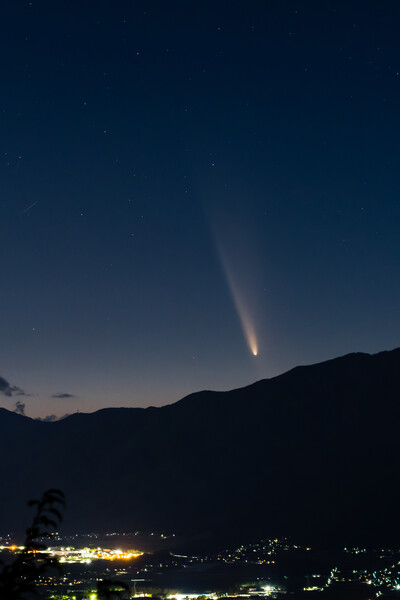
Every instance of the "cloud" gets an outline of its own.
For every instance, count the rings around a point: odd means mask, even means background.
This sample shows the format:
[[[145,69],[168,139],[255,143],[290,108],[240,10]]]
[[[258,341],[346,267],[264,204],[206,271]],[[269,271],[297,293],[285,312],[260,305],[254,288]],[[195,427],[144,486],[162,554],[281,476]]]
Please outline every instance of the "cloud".
[[[56,415],[52,414],[53,415],[49,415],[43,418],[39,417],[35,419],[41,421],[46,422],[53,422],[58,420],[58,418]]]
[[[24,403],[20,401],[16,401],[15,405],[15,409],[14,412],[18,414],[26,416],[25,415],[25,403]]]
[[[65,399],[76,398],[76,396],[72,394],[66,393],[57,393],[55,394],[54,394],[50,397],[57,399]]]
[[[36,420],[44,422],[53,422],[62,420],[68,417],[74,413],[68,413],[58,417],[54,414],[43,417],[38,417],[34,420]]]
[[[0,393],[4,394],[4,395],[9,397],[16,396],[29,396],[29,394],[26,394],[22,389],[10,384],[7,380],[0,376]]]

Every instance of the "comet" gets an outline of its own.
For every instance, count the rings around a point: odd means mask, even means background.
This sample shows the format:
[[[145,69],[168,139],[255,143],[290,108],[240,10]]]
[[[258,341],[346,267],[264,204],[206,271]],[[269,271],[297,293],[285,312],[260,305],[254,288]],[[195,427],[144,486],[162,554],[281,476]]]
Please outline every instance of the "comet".
[[[218,256],[240,323],[244,337],[251,354],[255,357],[259,355],[259,346],[252,309],[256,307],[250,301],[250,290],[254,288],[254,267],[257,261],[253,248],[252,228],[248,226],[248,223],[241,213],[237,215],[230,205],[228,210],[222,211],[214,204],[209,204],[206,211],[213,239]]]
[[[248,309],[244,295],[234,276],[233,272],[220,249],[220,256],[226,277],[239,318],[245,339],[249,348],[249,349],[253,356],[258,356],[258,343],[253,320]]]

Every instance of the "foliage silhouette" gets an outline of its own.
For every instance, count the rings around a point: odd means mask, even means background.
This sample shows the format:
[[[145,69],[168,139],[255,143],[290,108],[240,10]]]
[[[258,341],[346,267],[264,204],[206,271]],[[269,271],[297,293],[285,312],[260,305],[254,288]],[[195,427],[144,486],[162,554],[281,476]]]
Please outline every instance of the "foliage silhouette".
[[[129,592],[130,588],[128,584],[122,582],[110,580],[102,580],[97,582],[97,590],[98,600],[112,600],[120,598],[130,598]]]
[[[39,577],[45,575],[50,571],[55,569],[61,572],[61,567],[57,558],[44,553],[46,546],[40,539],[45,538],[50,538],[62,520],[62,510],[65,506],[65,498],[63,492],[57,489],[50,489],[45,492],[40,500],[32,500],[28,502],[28,506],[36,506],[36,512],[32,524],[27,530],[23,549],[14,561],[10,564],[4,565],[0,574],[0,600],[26,600],[39,596],[36,584]]]

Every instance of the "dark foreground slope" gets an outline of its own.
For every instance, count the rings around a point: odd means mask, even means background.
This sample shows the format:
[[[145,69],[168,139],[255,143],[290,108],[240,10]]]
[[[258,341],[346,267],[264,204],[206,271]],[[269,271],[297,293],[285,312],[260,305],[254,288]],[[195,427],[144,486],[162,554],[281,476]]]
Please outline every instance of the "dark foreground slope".
[[[374,355],[353,354],[312,366],[298,367],[278,377],[228,392],[202,392],[193,394],[174,404],[160,408],[136,409],[105,409],[92,414],[76,414],[56,423],[39,422],[0,409],[0,448],[2,460],[0,470],[0,531],[24,525],[27,518],[23,502],[49,487],[60,487],[69,499],[64,530],[171,530],[191,532],[218,530],[222,532],[242,530],[271,534],[304,535],[308,538],[361,538],[386,541],[400,539],[399,509],[400,505],[399,465],[400,453],[400,349]]]

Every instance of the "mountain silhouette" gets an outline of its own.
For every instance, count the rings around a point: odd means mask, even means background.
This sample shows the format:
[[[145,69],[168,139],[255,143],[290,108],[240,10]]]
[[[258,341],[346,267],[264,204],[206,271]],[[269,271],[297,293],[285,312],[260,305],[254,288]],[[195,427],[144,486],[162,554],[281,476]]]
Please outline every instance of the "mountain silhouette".
[[[171,531],[193,535],[205,532],[230,535],[293,535],[308,540],[378,543],[399,539],[400,529],[398,515],[400,503],[399,468],[400,348],[374,355],[355,353],[314,365],[297,367],[282,375],[227,392],[204,391],[192,394],[173,404],[158,408],[109,408],[89,414],[77,413],[57,422],[41,422],[0,408],[0,448],[1,454],[0,531],[20,530],[30,520],[24,502],[51,487],[62,489],[68,498],[64,532],[95,531]]]

